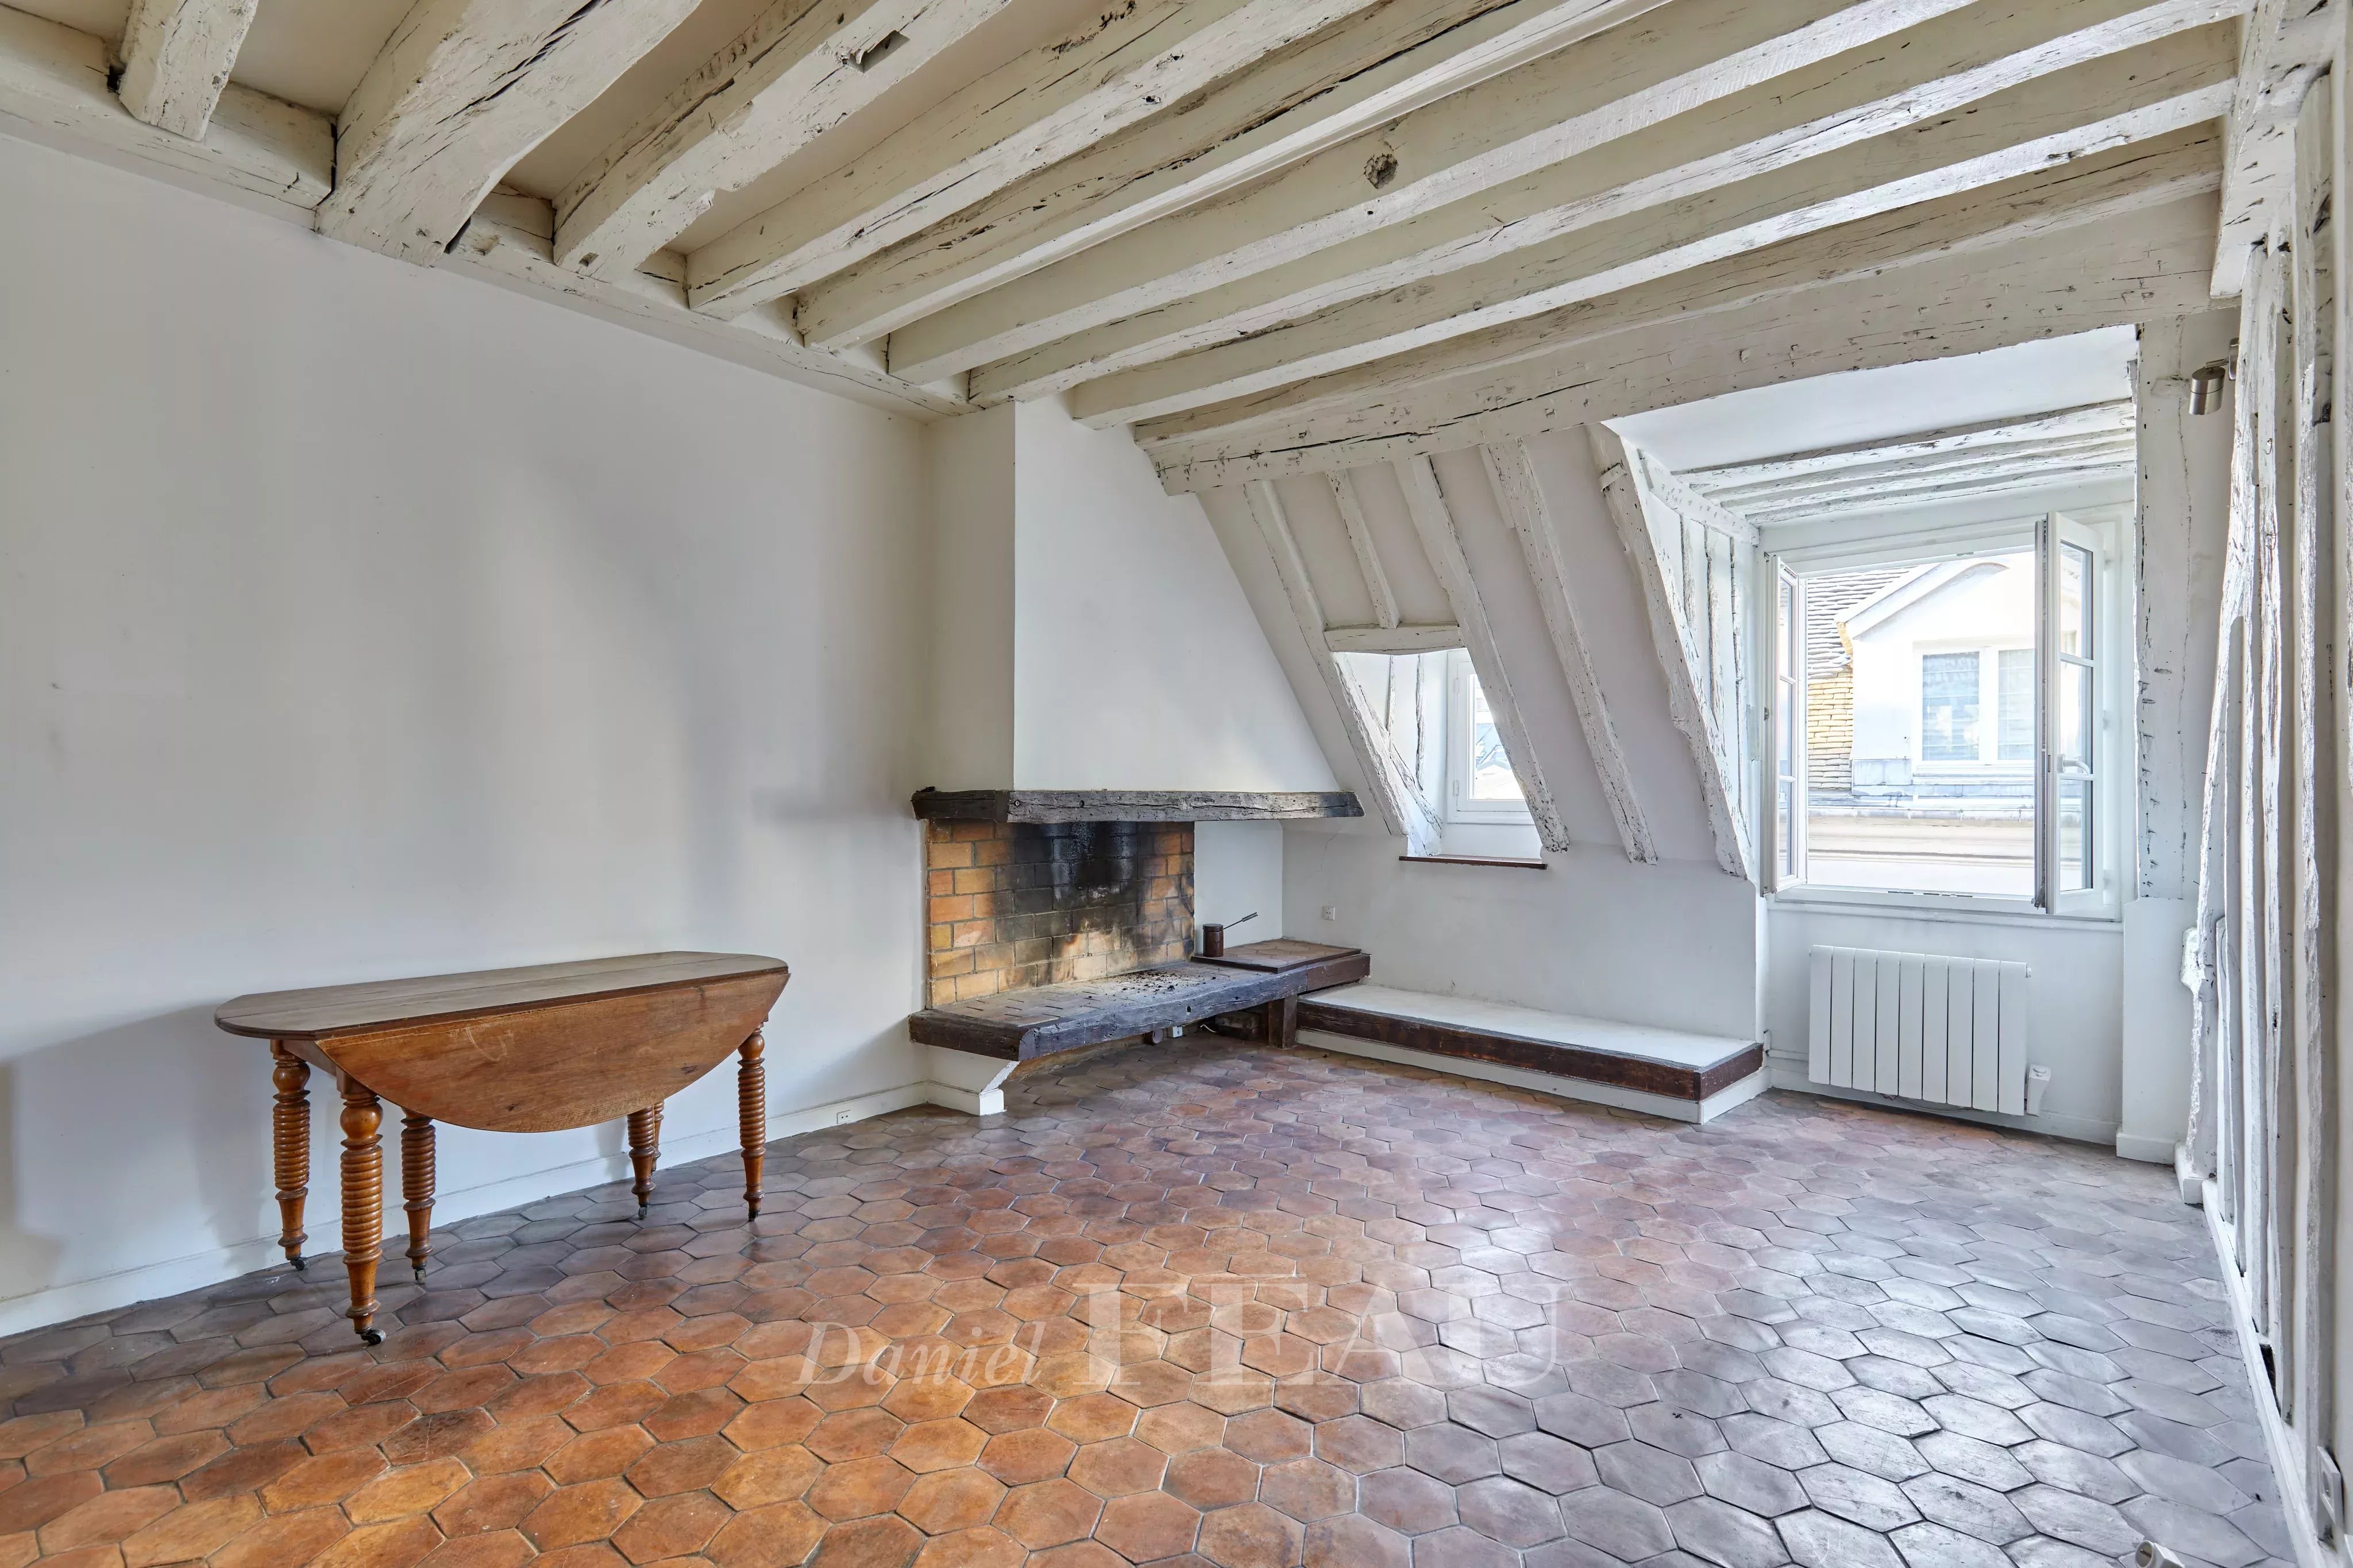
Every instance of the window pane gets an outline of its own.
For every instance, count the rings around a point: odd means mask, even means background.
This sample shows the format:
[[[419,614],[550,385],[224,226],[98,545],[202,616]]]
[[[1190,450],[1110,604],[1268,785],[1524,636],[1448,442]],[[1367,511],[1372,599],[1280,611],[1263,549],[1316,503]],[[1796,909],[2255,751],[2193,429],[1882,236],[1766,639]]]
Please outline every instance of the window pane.
[[[1512,772],[1512,759],[1504,754],[1504,732],[1495,728],[1495,716],[1487,709],[1487,697],[1474,682],[1471,689],[1471,798],[1474,800],[1520,800],[1520,776]]]
[[[2092,574],[2092,552],[2079,545],[2062,543],[2060,547],[2061,603],[2058,620],[2061,652],[2087,658],[2092,646],[2091,636],[2092,602],[2089,588]]]
[[[2092,852],[2092,781],[2084,779],[2062,780],[2059,788],[2059,886],[2062,891],[2080,891],[2091,889],[2094,885]]]
[[[2092,766],[2086,715],[2093,710],[2093,668],[2087,665],[2063,662],[2060,667],[2058,697],[2059,717],[2058,755],[2063,765],[2087,769]]]
[[[2022,548],[2004,553],[1808,574],[1800,598],[1804,705],[1794,722],[1802,728],[1804,782],[1799,875],[1808,885],[2031,898],[2034,890],[2035,794],[2031,763],[2038,596],[2034,553]],[[2022,712],[2028,752],[2012,757],[2018,737],[2011,708]],[[2019,678],[2025,674],[2025,702],[2005,704],[2003,694]]]
[[[2002,649],[1999,654],[1999,723],[1998,759],[2006,762],[2032,762],[2036,751],[2033,697],[2036,657],[2031,649]]]
[[[1778,847],[1778,868],[1783,879],[1793,878],[1796,870],[1796,849],[1792,829],[1794,823],[1794,783],[1785,778],[1777,786],[1776,827],[1776,843]]]
[[[1786,679],[1793,674],[1794,654],[1798,631],[1794,611],[1794,584],[1783,578],[1778,584],[1778,624],[1780,629],[1777,648],[1777,673]]]
[[[1980,755],[1978,727],[1979,694],[1979,654],[1973,652],[1928,654],[1922,657],[1922,723],[1921,753],[1924,762],[1978,761]]]

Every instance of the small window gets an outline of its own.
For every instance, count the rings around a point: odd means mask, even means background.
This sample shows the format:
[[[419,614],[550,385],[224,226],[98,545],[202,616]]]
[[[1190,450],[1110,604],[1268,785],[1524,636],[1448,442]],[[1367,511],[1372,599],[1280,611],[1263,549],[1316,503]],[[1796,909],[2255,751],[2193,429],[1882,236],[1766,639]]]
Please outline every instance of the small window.
[[[1380,725],[1396,763],[1429,810],[1437,842],[1415,842],[1414,853],[1479,858],[1539,859],[1542,846],[1504,739],[1506,727],[1490,705],[1467,651],[1456,648],[1393,656],[1348,650],[1335,656],[1341,671],[1364,697],[1369,715]]]
[[[1980,655],[1974,651],[1964,653],[1933,653],[1923,656],[1921,677],[1922,708],[1921,752],[1922,760],[1935,762],[1977,762],[1981,749],[1978,730]]]
[[[1524,793],[1504,747],[1500,729],[1466,652],[1457,649],[1448,652],[1449,749],[1446,783],[1448,821],[1467,823],[1530,822]]]
[[[1998,759],[2003,762],[2031,763],[2035,751],[2033,692],[2035,658],[2032,648],[2005,648],[1999,651],[1999,736]]]

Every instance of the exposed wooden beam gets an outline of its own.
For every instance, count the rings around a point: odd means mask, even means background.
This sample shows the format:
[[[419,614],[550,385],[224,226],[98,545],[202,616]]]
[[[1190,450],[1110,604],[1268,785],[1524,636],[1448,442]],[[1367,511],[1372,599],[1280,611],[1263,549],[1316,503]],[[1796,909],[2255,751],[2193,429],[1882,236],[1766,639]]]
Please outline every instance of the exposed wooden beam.
[[[1604,425],[1588,427],[1605,498],[1632,562],[1644,601],[1656,654],[1665,677],[1671,718],[1690,745],[1722,870],[1754,880],[1755,868],[1748,831],[1737,806],[1738,788],[1728,742],[1718,728],[1690,658],[1690,639],[1678,605],[1669,592],[1656,539],[1635,470],[1638,454]]]
[[[1757,461],[1682,470],[1683,480],[1712,494],[1725,485],[1760,483],[1829,470],[1843,471],[1857,464],[1902,461],[2002,447],[2016,443],[2102,436],[2130,436],[2136,428],[2132,401],[2117,400],[2024,417],[2011,416],[1885,438],[1836,445]]]
[[[1334,705],[1356,762],[1388,831],[1419,847],[1435,842],[1435,825],[1430,812],[1399,765],[1379,721],[1370,710],[1358,689],[1340,668],[1326,637],[1324,616],[1280,498],[1271,483],[1256,483],[1246,487],[1246,503],[1269,549],[1278,578],[1312,659]]]
[[[1324,640],[1334,651],[1377,653],[1393,655],[1439,651],[1464,646],[1463,630],[1454,623],[1414,623],[1388,626],[1327,626]]]
[[[696,308],[725,316],[783,297],[982,201],[1008,185],[1373,3],[1369,0],[1129,0],[1108,10],[1084,32],[1029,52],[951,97],[845,169],[743,223],[689,256],[691,297]]]
[[[1169,471],[1208,464],[1179,485],[1193,489],[1238,456],[1264,454],[1275,471],[1324,470],[1358,442],[1401,438],[1426,451],[1478,443],[1450,433],[1460,421],[1492,416],[1488,428],[1514,433],[1607,418],[1799,375],[1963,352],[1946,345],[1964,335],[1986,347],[2164,315],[2150,301],[2169,292],[2179,243],[2198,226],[2189,201],[2219,183],[2218,144],[2211,138],[2084,159],[2047,174],[1787,243],[1706,269],[1314,381],[1138,426],[1138,437]],[[1972,267],[1989,275],[2002,268],[2027,294],[2014,309],[1970,283]],[[2065,257],[2075,285],[2036,269],[2036,257]],[[1717,345],[1741,338],[1745,360],[1727,366]]]
[[[1169,217],[928,317],[892,335],[892,361],[898,373],[923,380],[1020,354],[1039,345],[1169,304],[1208,288],[1302,261],[1317,251],[1521,178],[1579,153],[1641,132],[1687,110],[1954,7],[1957,0],[1682,0],[1446,98],[1293,165],[1279,176]]]
[[[2012,494],[2108,482],[2127,492],[2135,471],[2130,449],[2116,457],[2102,461],[2052,464],[2037,468],[1904,484],[1890,483],[1875,489],[1837,492],[1755,509],[1750,515],[1762,526]]]
[[[337,132],[335,189],[320,209],[319,229],[334,237],[411,260],[428,261],[448,250],[480,203],[515,163],[589,103],[696,6],[697,0],[419,0],[383,46],[342,112]]]
[[[1757,543],[1757,525],[1686,484],[1672,471],[1653,460],[1647,464],[1643,477],[1646,487],[1687,522],[1753,548]]]
[[[668,268],[667,278],[644,269],[608,283],[556,265],[552,257],[553,210],[543,199],[496,192],[483,203],[456,246],[438,264],[470,272],[521,292],[558,302],[751,368],[893,411],[925,418],[962,411],[965,405],[935,392],[907,385],[855,356],[826,353],[804,346],[784,313],[771,306],[725,321],[691,311],[686,305],[681,268]]]
[[[1380,560],[1351,474],[1342,471],[1326,476],[1337,510],[1369,595],[1379,628],[1397,628],[1399,624],[1398,607],[1388,576]]]
[[[1576,607],[1567,558],[1525,445],[1515,440],[1482,447],[1482,460],[1503,515],[1516,537],[1537,596],[1549,639],[1572,699],[1585,742],[1628,858],[1642,863],[1657,859],[1655,842],[1588,649]],[[1425,456],[1400,460],[1400,472],[1419,468],[1435,474]]]
[[[213,115],[253,16],[257,0],[135,0],[125,24],[117,92],[125,109],[136,119],[186,138],[201,140]]]
[[[2295,122],[2308,86],[2330,67],[2343,26],[2339,5],[2327,0],[2254,0],[2242,25],[2237,88],[2224,124],[2225,169],[2220,228],[2211,289],[2214,298],[2235,298],[2242,289],[2249,247],[2278,233],[2287,214],[2294,181]]]
[[[1123,371],[1077,387],[1070,395],[1072,414],[1098,427],[1154,417],[1319,375],[1537,314],[1816,231],[2031,174],[2062,163],[2213,120],[2228,103],[2234,45],[2232,27],[2220,23],[2069,68],[1975,100],[1964,111],[1898,130],[1673,203],[1572,228],[1562,237],[1431,275],[1223,344]],[[1477,253],[1457,246],[1425,260],[1442,268]],[[1589,205],[1555,223],[1596,216]]]
[[[811,342],[827,348],[871,340],[981,291],[1173,212],[1196,205],[1372,126],[1662,3],[1659,0],[1396,0],[1269,57],[1168,113],[1153,117],[1003,190],[946,227],[916,236],[803,291],[797,320]]]
[[[557,262],[606,280],[620,279],[687,230],[720,194],[739,188],[780,164],[1010,5],[1013,0],[790,0],[770,8],[747,30],[683,82],[579,174],[557,200]]]
[[[1572,843],[1528,731],[1517,690],[1501,657],[1478,585],[1471,572],[1454,518],[1430,459],[1414,457],[1394,466],[1421,548],[1445,592],[1461,632],[1461,639],[1489,707],[1544,848],[1556,851],[1568,848]],[[1630,843],[1630,858],[1651,858],[1637,855]]]
[[[1694,484],[1693,488],[1735,514],[1752,517],[1755,509],[1800,504],[1815,498],[1873,494],[1883,490],[1958,481],[1996,480],[2064,466],[2133,465],[2136,443],[2130,432],[2118,432],[2042,441],[2023,442],[1902,459],[1856,463],[1851,468],[1816,470],[1778,479],[1736,484]]]

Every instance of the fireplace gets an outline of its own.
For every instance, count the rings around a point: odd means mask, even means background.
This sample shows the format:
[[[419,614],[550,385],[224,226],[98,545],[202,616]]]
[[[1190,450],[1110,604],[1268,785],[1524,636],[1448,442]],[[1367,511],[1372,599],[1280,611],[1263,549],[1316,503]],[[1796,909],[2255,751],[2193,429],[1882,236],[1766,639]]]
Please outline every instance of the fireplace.
[[[1188,957],[1193,942],[1194,830],[1191,822],[1049,822],[926,821],[927,1006],[1070,981],[1099,979]]]

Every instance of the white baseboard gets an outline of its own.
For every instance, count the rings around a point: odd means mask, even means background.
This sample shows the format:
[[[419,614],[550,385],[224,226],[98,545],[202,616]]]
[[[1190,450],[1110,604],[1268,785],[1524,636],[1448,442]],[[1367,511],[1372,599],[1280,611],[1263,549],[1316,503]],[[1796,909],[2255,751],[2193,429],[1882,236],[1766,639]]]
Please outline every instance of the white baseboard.
[[[216,1284],[274,1264],[281,1258],[274,1235],[49,1288],[0,1300],[0,1336],[9,1335]],[[632,1171],[625,1152],[436,1194],[435,1222],[450,1223],[628,1177]],[[920,1104],[940,1102],[931,1083],[916,1083],[830,1103],[770,1114],[766,1131],[769,1142],[863,1120]],[[675,1167],[738,1149],[736,1131],[723,1128],[664,1141],[660,1164]],[[327,1229],[313,1229],[322,1250],[332,1250],[333,1216],[326,1216]],[[396,1195],[387,1192],[388,1223],[405,1226]]]
[[[2017,1131],[2043,1133],[2073,1141],[2116,1146],[2119,1126],[2116,1121],[2049,1113],[2031,1117],[1978,1111],[1960,1107],[1911,1100],[1820,1084],[1809,1079],[1806,1058],[1771,1056],[1768,1060],[1773,1088],[1853,1102],[1943,1117]],[[2169,1145],[2164,1158],[2170,1159]]]
[[[1301,1029],[1299,1042],[1334,1052],[1421,1068],[1434,1071],[1512,1086],[1561,1098],[1634,1110],[1686,1122],[1704,1122],[1762,1092],[1769,1085],[1762,1070],[1699,1102],[1476,1059],[1430,1053],[1317,1029]]]
[[[2119,1131],[2115,1137],[2115,1149],[2119,1157],[2138,1162],[2165,1164],[2174,1163],[2177,1142],[2175,1139],[2137,1135]]]
[[[2287,1530],[2299,1568],[2331,1568],[2337,1558],[2318,1539],[2304,1469],[2305,1458],[2301,1447],[2280,1415],[2274,1397],[2262,1369],[2264,1365],[2243,1280],[2233,1265],[2234,1245],[2227,1225],[2220,1218],[2215,1183],[2210,1178],[2204,1183],[2200,1206],[2228,1298],[2230,1314],[2247,1380],[2247,1390],[2263,1434]]]

